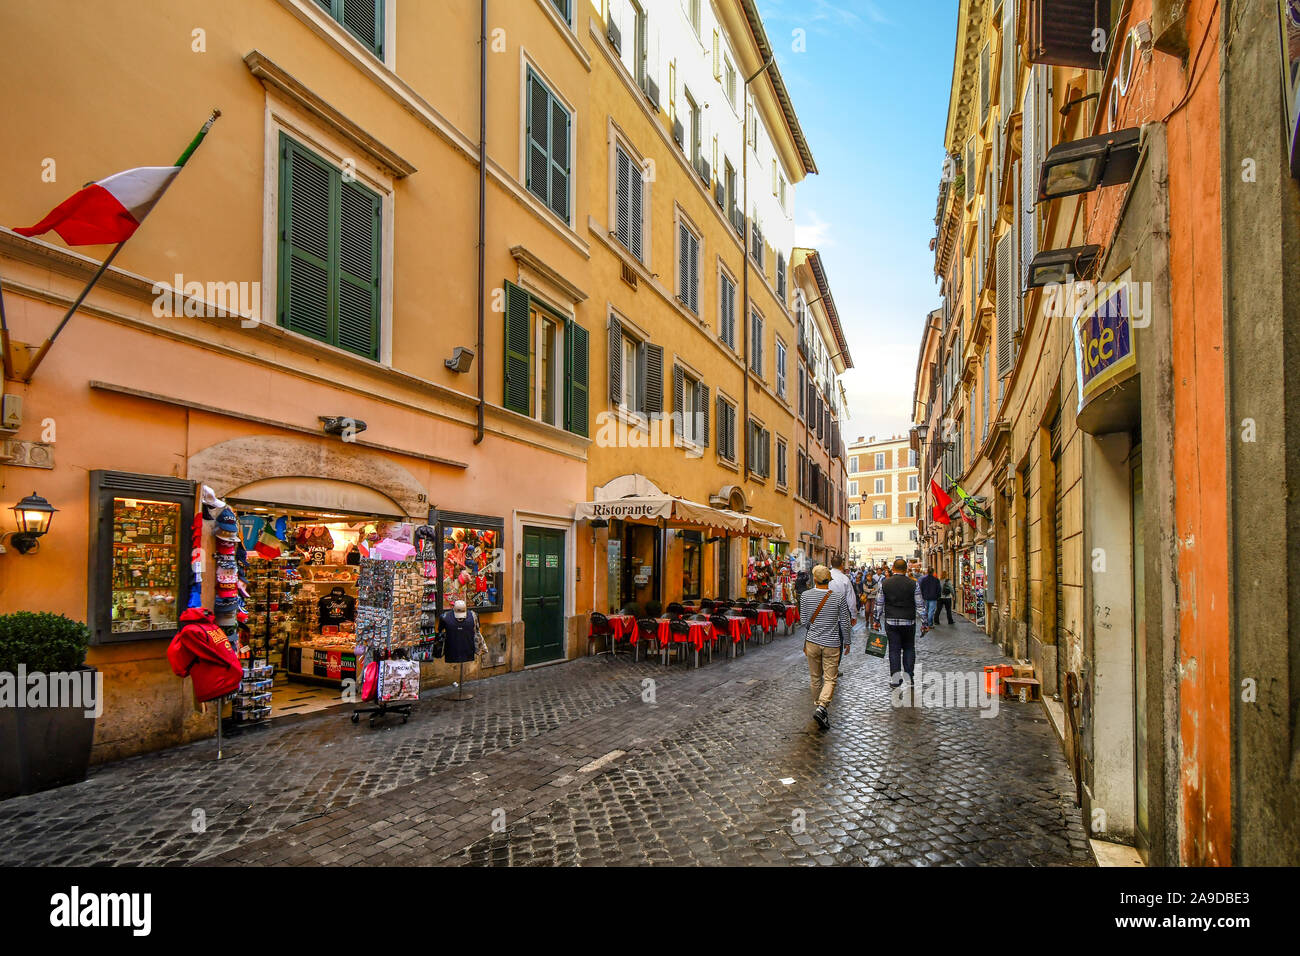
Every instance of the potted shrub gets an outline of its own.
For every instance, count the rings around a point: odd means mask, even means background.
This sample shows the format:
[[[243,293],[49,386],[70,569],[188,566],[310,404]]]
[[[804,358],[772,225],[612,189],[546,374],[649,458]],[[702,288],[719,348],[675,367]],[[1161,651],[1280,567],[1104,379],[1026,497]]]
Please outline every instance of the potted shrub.
[[[22,611],[0,616],[0,799],[84,780],[88,769],[99,691],[94,668],[83,666],[90,633],[85,624],[54,613]]]

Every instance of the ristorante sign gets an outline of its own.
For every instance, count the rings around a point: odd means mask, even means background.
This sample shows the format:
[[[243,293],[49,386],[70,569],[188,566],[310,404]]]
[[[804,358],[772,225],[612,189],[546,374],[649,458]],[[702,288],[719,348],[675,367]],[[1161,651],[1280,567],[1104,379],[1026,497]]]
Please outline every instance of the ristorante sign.
[[[656,499],[638,498],[603,502],[585,502],[578,505],[577,518],[582,519],[600,518],[606,519],[669,518],[672,513],[672,498]]]

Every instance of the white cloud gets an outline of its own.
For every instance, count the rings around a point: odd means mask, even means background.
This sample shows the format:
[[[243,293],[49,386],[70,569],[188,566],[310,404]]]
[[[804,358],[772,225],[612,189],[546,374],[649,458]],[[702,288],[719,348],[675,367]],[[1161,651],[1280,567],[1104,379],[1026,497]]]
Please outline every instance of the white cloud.
[[[795,228],[795,242],[796,246],[821,250],[834,246],[834,241],[831,235],[831,225],[820,217],[814,210],[808,209],[804,211],[807,218],[803,223],[796,221]]]
[[[874,435],[878,438],[905,434],[911,426],[912,401],[917,348],[911,344],[875,344],[868,335],[849,336],[855,367],[845,373],[842,379],[846,393],[850,416],[843,433],[847,441]]]

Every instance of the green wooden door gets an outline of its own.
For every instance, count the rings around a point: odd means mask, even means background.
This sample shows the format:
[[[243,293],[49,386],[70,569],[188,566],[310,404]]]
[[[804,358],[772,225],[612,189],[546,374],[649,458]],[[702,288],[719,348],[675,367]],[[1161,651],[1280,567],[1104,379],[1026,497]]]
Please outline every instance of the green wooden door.
[[[564,655],[564,531],[525,527],[523,555],[523,602],[522,617],[525,629],[525,666],[562,659]]]

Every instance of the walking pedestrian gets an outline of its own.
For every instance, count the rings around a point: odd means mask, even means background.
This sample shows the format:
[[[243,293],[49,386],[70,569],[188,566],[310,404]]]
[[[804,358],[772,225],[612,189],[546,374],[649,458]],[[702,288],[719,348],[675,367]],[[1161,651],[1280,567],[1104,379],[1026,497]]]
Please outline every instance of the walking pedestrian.
[[[804,650],[808,662],[814,706],[814,719],[823,731],[831,727],[828,710],[833,698],[842,657],[849,649],[851,642],[851,628],[848,606],[842,593],[831,587],[831,569],[819,564],[812,571],[813,587],[801,594],[800,617],[807,622]]]
[[[938,575],[941,583],[940,607],[938,613],[943,614],[946,610],[947,620],[949,625],[955,625],[952,613],[953,591],[951,581],[946,577],[945,573],[941,568]]]
[[[842,595],[849,609],[850,627],[855,626],[858,612],[858,603],[852,583],[843,570],[843,556],[837,555],[831,560],[831,588]]]
[[[887,637],[890,666],[890,687],[901,686],[903,672],[911,682],[914,676],[916,626],[919,619],[923,633],[929,629],[924,620],[925,610],[921,595],[920,584],[911,580],[906,574],[907,564],[905,559],[899,558],[895,562],[892,574],[884,581],[877,599],[877,612],[883,620]]]
[[[926,622],[931,628],[936,625],[936,616],[942,591],[940,580],[933,573],[933,569],[927,568],[925,574],[918,582],[922,598],[925,602],[926,616]]]

